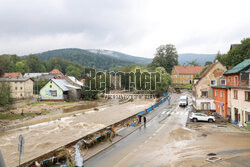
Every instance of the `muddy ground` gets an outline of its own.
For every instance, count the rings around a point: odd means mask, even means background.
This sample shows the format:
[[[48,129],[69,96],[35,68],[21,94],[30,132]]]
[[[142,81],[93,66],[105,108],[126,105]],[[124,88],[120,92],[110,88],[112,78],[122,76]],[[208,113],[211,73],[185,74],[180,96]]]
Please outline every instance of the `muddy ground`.
[[[250,156],[250,132],[244,129],[236,127],[230,124],[222,124],[196,123],[192,123],[187,125],[188,130],[182,132],[182,141],[185,141],[185,143],[181,149],[177,153],[178,159],[174,166],[196,167],[201,166],[231,166],[231,164],[224,161],[230,158],[245,156]],[[220,159],[222,159],[216,162],[210,162],[206,160],[211,156],[207,155],[210,153],[214,153],[214,156]],[[166,167],[171,166],[171,164],[166,164]],[[175,132],[179,134],[179,132]]]

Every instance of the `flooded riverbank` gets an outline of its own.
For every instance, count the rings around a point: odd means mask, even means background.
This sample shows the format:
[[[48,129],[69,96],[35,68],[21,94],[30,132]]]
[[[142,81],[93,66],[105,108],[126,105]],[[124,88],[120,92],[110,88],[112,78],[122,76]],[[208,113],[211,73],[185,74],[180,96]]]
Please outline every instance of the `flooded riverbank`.
[[[57,148],[70,142],[74,140],[82,137],[106,126],[130,116],[152,105],[155,102],[148,100],[135,100],[134,102],[130,102],[105,108],[99,108],[99,110],[91,110],[85,113],[81,113],[60,119],[43,123],[17,129],[1,133],[0,134],[0,148],[2,151],[4,158],[6,162],[7,166],[13,166],[17,165],[18,159],[17,144],[18,146],[18,138],[19,134],[23,134],[25,138],[24,152],[22,156],[22,162],[27,161],[49,151]]]

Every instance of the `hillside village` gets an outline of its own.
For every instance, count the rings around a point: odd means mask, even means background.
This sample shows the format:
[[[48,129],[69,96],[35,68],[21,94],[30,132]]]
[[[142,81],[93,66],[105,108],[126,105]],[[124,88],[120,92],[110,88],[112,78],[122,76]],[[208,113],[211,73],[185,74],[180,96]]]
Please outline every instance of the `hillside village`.
[[[154,93],[161,95],[154,99],[146,99],[141,98],[137,99],[131,99],[133,96],[129,99],[116,99],[112,97],[117,94],[118,96],[137,94],[140,96],[147,95],[147,91],[144,92],[136,90],[136,85],[128,90],[130,91],[101,91],[93,93],[86,91],[87,86],[86,81],[90,75],[82,72],[80,78],[75,76],[74,73],[64,73],[55,67],[51,71],[39,72],[30,72],[24,73],[13,71],[4,73],[0,79],[0,84],[9,89],[10,103],[1,107],[0,120],[0,133],[6,134],[11,129],[11,133],[2,136],[2,145],[10,137],[12,138],[10,142],[15,142],[13,136],[18,135],[20,127],[27,138],[33,133],[42,135],[46,139],[48,143],[53,143],[53,147],[44,146],[42,150],[39,146],[40,152],[27,153],[24,157],[25,162],[23,165],[31,164],[35,161],[43,162],[48,161],[52,158],[44,159],[40,159],[39,155],[48,156],[45,151],[61,149],[60,144],[65,145],[73,140],[79,139],[83,134],[85,140],[87,135],[92,135],[96,136],[101,131],[112,130],[110,125],[115,126],[115,133],[119,133],[120,129],[139,126],[138,117],[150,117],[159,110],[164,115],[170,112],[162,121],[168,117],[173,120],[184,119],[186,123],[180,122],[181,129],[175,129],[170,133],[178,133],[174,130],[181,131],[185,135],[190,132],[183,131],[183,126],[196,130],[196,134],[188,134],[192,136],[208,135],[206,130],[211,127],[205,124],[196,123],[197,119],[190,119],[192,113],[202,114],[206,117],[216,118],[213,122],[213,126],[220,126],[225,127],[225,131],[235,132],[240,133],[239,138],[245,135],[250,128],[250,59],[246,59],[233,66],[226,66],[224,62],[220,62],[218,57],[214,62],[208,63],[204,66],[198,65],[173,65],[172,69],[162,66],[151,68],[139,65],[135,65],[120,67],[118,69],[130,73],[138,69],[144,72],[161,72],[163,78],[160,87]],[[67,127],[69,124],[81,133],[64,140],[57,143],[51,138],[52,133],[44,133],[50,129],[57,129],[54,135],[69,135],[75,131]],[[121,87],[121,79],[115,75],[110,75],[111,79],[111,85]],[[187,107],[181,108],[178,104],[180,99],[183,95],[187,97]],[[30,139],[30,144],[26,145],[30,150],[37,141],[44,143],[39,140],[39,135]],[[14,147],[9,142],[8,149],[3,149],[5,156],[10,151],[14,151]],[[90,142],[98,143],[98,137],[93,137],[89,138]],[[16,157],[10,155],[8,164],[12,165],[11,161]],[[233,52],[236,45],[231,45],[229,52]],[[172,108],[173,105],[175,110],[160,109],[165,107]],[[215,129],[213,133],[218,136],[217,132],[221,129]],[[44,129],[42,134],[37,128],[41,127]],[[65,155],[65,152],[60,152],[57,156]],[[134,75],[129,76],[131,81]],[[68,151],[72,149],[71,145],[67,150]],[[66,159],[73,159],[68,156]],[[112,138],[116,139],[115,134]],[[105,98],[109,96],[113,98]],[[199,163],[193,160],[192,162]],[[87,150],[82,149],[83,152]]]

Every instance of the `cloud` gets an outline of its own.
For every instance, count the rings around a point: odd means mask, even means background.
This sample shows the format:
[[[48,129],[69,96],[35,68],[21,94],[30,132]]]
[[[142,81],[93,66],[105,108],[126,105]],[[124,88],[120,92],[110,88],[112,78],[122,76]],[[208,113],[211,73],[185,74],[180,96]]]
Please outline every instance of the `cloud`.
[[[188,1],[182,0],[103,0],[24,0],[10,0],[8,1],[0,0],[0,53],[10,53],[20,55],[39,52],[59,48],[81,48],[85,49],[89,48],[110,49],[127,53],[132,55],[146,57],[153,57],[156,47],[162,44],[171,43],[176,45],[179,53],[187,52],[206,53],[215,53],[219,50],[223,52],[227,51],[231,43],[239,43],[241,39],[250,36],[250,12],[248,9],[250,3],[246,0],[233,1],[229,0],[222,0],[218,1],[212,0],[192,0]]]

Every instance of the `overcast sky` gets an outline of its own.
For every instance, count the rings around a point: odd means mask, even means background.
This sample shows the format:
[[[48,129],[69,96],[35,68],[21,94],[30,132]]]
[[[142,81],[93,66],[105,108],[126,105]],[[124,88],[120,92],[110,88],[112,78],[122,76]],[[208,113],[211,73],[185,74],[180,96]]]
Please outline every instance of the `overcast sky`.
[[[171,43],[176,46],[178,53],[208,53],[227,52],[231,43],[239,43],[243,38],[250,37],[250,0],[142,0],[0,0],[0,54],[7,53],[21,55],[62,48],[101,49],[106,49],[119,51],[136,56],[145,57],[153,57],[156,49],[159,45]]]

